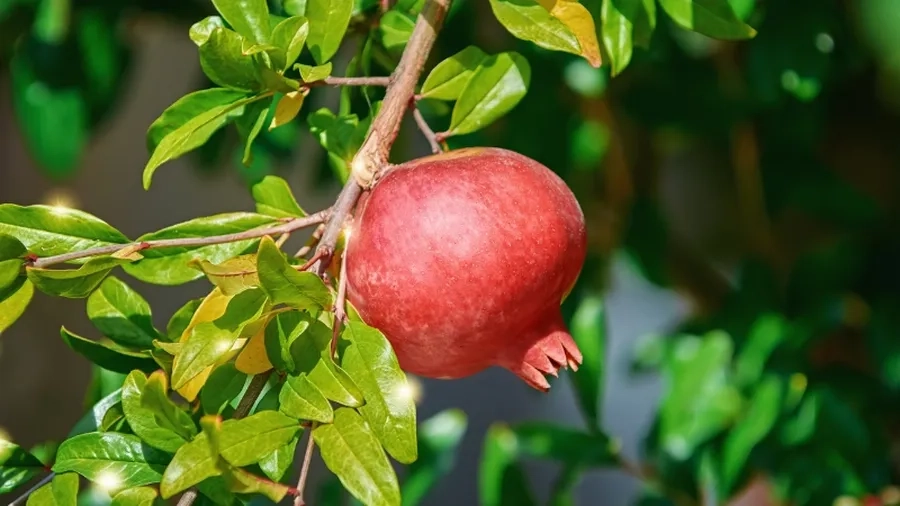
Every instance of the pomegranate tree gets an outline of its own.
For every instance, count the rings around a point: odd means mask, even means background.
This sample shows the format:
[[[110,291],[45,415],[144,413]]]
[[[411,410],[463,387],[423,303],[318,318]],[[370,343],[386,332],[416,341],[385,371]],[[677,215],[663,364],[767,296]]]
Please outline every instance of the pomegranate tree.
[[[348,297],[366,322],[382,330],[393,345],[402,368],[414,374],[435,378],[458,378],[471,375],[493,365],[503,366],[540,391],[550,388],[544,374],[556,375],[560,367],[577,368],[583,358],[561,318],[560,303],[577,278],[586,255],[586,233],[583,214],[573,194],[558,176],[538,162],[508,150],[493,148],[469,148],[410,161],[391,170],[360,203],[347,255]]]

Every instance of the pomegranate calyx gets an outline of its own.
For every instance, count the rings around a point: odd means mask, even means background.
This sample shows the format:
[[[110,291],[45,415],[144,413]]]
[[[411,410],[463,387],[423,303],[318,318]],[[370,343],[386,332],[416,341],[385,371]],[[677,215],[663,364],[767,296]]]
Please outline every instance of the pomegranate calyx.
[[[531,386],[546,393],[550,387],[545,375],[557,377],[560,369],[571,368],[575,372],[583,361],[582,355],[566,327],[558,308],[554,308],[552,313],[541,320],[545,323],[531,327],[528,331],[532,335],[520,340],[525,346],[509,351],[498,360],[498,364],[514,373]]]

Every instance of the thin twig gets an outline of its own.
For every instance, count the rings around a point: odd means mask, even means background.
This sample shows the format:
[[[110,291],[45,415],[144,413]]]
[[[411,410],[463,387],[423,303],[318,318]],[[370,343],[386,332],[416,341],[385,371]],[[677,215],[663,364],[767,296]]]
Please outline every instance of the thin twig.
[[[305,245],[294,255],[297,258],[305,257],[318,243],[321,238],[323,231],[324,233],[325,225],[321,223],[314,231],[312,235]]]
[[[25,504],[29,496],[45,485],[51,482],[55,476],[55,473],[51,473],[46,476],[20,496],[13,500],[8,506],[20,506]]]
[[[424,134],[430,145],[433,154],[438,154],[443,152],[442,148],[435,133],[431,127],[430,127],[417,106],[413,105],[412,108],[412,113],[415,121],[420,131]]]
[[[336,201],[317,250],[321,250],[325,253],[314,270],[320,274],[324,273],[331,260],[340,231],[352,211],[364,188],[368,188],[381,172],[387,167],[391,148],[399,132],[403,117],[415,92],[415,88],[452,0],[427,0],[421,12],[398,65],[391,76],[382,105],[363,144],[350,164],[352,172]]]
[[[246,391],[234,412],[233,418],[238,419],[246,417],[259,398],[272,373],[272,370],[253,376],[253,377]],[[176,506],[192,506],[199,494],[197,487],[192,487],[183,493]]]
[[[314,448],[314,441],[312,433],[316,426],[314,423],[308,431],[307,445],[305,450],[304,457],[296,490],[297,490],[297,494],[294,500],[294,506],[307,506],[303,497]]]
[[[324,254],[321,250],[317,250],[312,257],[303,264],[295,267],[296,270],[301,272],[309,270]]]
[[[177,506],[191,506],[197,498],[199,493],[197,488],[191,488],[186,491],[182,495],[177,503]]]
[[[330,350],[332,358],[336,357],[338,339],[341,327],[347,318],[346,313],[346,302],[347,280],[346,272],[347,254],[346,246],[341,256],[341,262],[338,283],[338,288],[334,308],[334,315],[333,332]],[[349,242],[350,234],[347,234],[347,242]]]
[[[304,83],[304,86],[308,87],[329,86],[371,86],[386,87],[390,85],[390,77],[383,77],[374,76],[370,77],[328,77],[319,81]]]
[[[275,226],[252,229],[243,232],[206,237],[199,237],[153,240],[149,241],[110,245],[35,259],[30,265],[34,267],[43,267],[89,257],[112,254],[126,248],[134,248],[138,251],[170,247],[195,247],[233,242],[257,238],[269,235],[274,236],[290,233],[290,232],[321,223],[327,219],[332,209],[327,209],[305,217],[292,219]]]

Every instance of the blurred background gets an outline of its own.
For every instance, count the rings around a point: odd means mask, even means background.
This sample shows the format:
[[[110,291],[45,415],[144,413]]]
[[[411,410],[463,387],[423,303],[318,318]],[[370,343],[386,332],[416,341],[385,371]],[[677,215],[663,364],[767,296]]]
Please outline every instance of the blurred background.
[[[593,323],[606,333],[602,427],[621,442],[629,461],[640,462],[666,495],[657,493],[630,474],[609,468],[588,471],[577,485],[577,505],[701,504],[708,463],[744,454],[730,487],[736,496],[748,483],[764,483],[764,493],[744,504],[827,504],[866,498],[890,505],[899,479],[898,431],[900,390],[900,207],[900,3],[895,0],[731,0],[732,7],[760,33],[749,42],[721,42],[678,28],[660,13],[649,47],[635,47],[629,67],[612,79],[608,65],[596,70],[577,57],[549,52],[510,37],[494,18],[487,1],[459,0],[437,44],[431,64],[473,43],[490,52],[514,49],[529,58],[533,72],[528,95],[511,113],[479,133],[449,140],[452,147],[496,144],[541,161],[564,178],[579,198],[589,224],[590,258],[565,309],[570,318],[586,298],[603,297],[606,316]],[[316,89],[295,123],[260,136],[251,166],[243,166],[234,129],[221,130],[207,146],[161,170],[151,191],[141,189],[140,172],[147,159],[145,129],[168,106],[185,93],[209,86],[198,65],[196,49],[186,34],[190,25],[213,11],[207,0],[0,0],[0,203],[69,205],[99,216],[131,237],[201,215],[253,209],[248,187],[268,173],[287,178],[305,210],[327,207],[340,188],[337,168],[308,129],[304,115],[323,107],[338,110],[340,90]],[[92,376],[90,365],[58,339],[60,325],[91,335],[83,302],[38,296],[26,315],[0,338],[0,428],[23,446],[61,439],[81,415]],[[454,470],[423,503],[432,506],[478,504],[477,473],[485,432],[493,423],[548,419],[573,428],[585,425],[565,374],[546,395],[535,393],[505,371],[493,370],[460,381],[421,381],[420,419],[448,408],[463,408],[470,423]],[[133,282],[148,299],[160,326],[186,299],[204,295],[205,280],[172,289]],[[406,125],[392,153],[397,161],[425,155],[429,148],[411,123]],[[543,503],[554,486],[557,464],[526,462],[535,494]],[[377,61],[395,62],[391,28],[376,28]],[[426,118],[440,131],[450,118],[440,104],[426,104]],[[359,37],[347,37],[335,75],[359,50]],[[600,0],[584,0],[600,27]],[[371,74],[386,75],[376,63]]]

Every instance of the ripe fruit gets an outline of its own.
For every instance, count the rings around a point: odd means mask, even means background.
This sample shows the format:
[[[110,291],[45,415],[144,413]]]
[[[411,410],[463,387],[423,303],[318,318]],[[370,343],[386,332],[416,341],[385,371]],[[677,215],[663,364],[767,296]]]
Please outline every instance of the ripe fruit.
[[[560,367],[581,365],[582,356],[562,320],[560,304],[578,276],[586,255],[586,234],[583,214],[570,190],[558,176],[534,160],[510,151],[496,148],[470,148],[411,161],[393,168],[361,201],[347,251],[348,297],[367,323],[380,329],[392,343],[402,368],[420,376],[449,379],[471,375],[493,365],[505,367],[539,390],[550,388],[544,374],[556,375]]]

